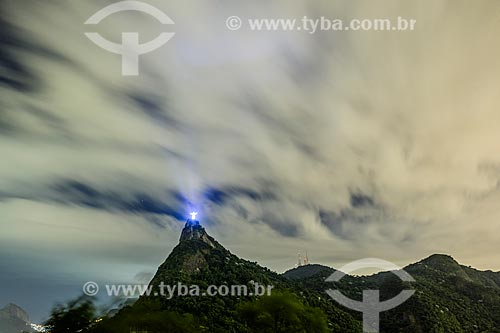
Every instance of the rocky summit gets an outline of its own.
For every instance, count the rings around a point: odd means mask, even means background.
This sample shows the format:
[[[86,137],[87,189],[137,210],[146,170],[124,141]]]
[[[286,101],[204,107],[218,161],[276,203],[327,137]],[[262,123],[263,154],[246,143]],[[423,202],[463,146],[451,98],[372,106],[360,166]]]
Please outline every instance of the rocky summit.
[[[200,221],[188,219],[186,222],[185,226],[181,233],[180,242],[187,241],[200,241],[205,243],[214,249],[216,246],[216,241],[206,233],[205,229],[201,225],[199,222]]]

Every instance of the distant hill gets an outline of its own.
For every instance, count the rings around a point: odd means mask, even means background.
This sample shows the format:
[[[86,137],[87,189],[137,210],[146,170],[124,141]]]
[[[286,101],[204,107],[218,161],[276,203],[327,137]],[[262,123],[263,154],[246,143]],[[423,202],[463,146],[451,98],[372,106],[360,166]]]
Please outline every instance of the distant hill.
[[[282,274],[284,277],[291,280],[299,280],[311,277],[319,273],[325,272],[331,275],[335,270],[329,267],[323,265],[317,264],[306,264],[308,265],[303,265],[289,270]]]
[[[444,332],[454,332],[458,333],[481,332],[496,333],[500,332],[500,272],[482,271],[461,265],[448,255],[436,254],[408,266],[403,269],[416,279],[416,283],[411,284],[403,283],[393,274],[389,272],[384,272],[368,276],[346,276],[336,287],[351,298],[361,300],[362,290],[373,289],[381,290],[381,299],[391,298],[397,294],[403,289],[416,289],[415,295],[399,307],[381,314],[381,332],[435,333]],[[308,277],[303,277],[294,281],[306,289],[319,291],[331,288],[332,284],[324,281],[334,270],[324,268]],[[287,275],[299,273],[304,275],[315,272],[306,266],[302,266],[284,273]]]
[[[474,332],[481,332],[496,333],[500,332],[500,274],[489,271],[481,271],[461,265],[448,255],[433,255],[417,263],[408,266],[404,269],[418,281],[414,287],[418,291],[409,301],[399,307],[384,314],[385,326],[387,330],[406,327],[414,332],[461,332],[465,333]]]
[[[27,313],[20,307],[14,304],[9,304],[0,310],[0,333],[18,333],[24,331],[28,332],[32,332],[29,322],[29,318]]]

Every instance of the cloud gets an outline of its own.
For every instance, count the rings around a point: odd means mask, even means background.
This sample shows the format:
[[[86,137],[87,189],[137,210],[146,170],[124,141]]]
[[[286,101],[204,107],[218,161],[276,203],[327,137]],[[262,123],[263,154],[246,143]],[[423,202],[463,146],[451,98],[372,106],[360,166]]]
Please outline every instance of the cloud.
[[[174,20],[176,36],[159,50],[140,57],[140,77],[128,78],[120,76],[120,57],[98,48],[82,35],[89,28],[81,23],[102,7],[102,1],[29,3],[5,2],[0,38],[5,46],[0,53],[0,149],[4,163],[0,164],[0,217],[3,239],[13,248],[28,246],[36,252],[47,247],[64,253],[67,261],[77,257],[103,279],[99,269],[89,264],[99,250],[103,264],[123,263],[131,281],[137,272],[153,270],[177,240],[182,218],[191,209],[197,209],[209,232],[236,253],[281,271],[294,264],[297,250],[307,250],[312,260],[336,266],[366,256],[376,256],[404,264],[434,252],[447,252],[466,263],[482,268],[499,269],[497,254],[499,212],[495,209],[500,175],[498,151],[500,48],[497,41],[499,3],[493,0],[480,3],[457,1],[405,3],[386,1],[384,6],[370,2],[260,3],[251,6],[215,1],[204,3],[151,1]],[[243,19],[264,17],[393,18],[400,16],[417,19],[416,32],[274,32],[228,31],[223,27],[226,17],[239,14]],[[107,38],[118,41],[123,30],[137,29],[143,41],[153,39],[162,27],[148,17],[127,12],[107,18],[95,28]],[[27,273],[37,275],[45,269],[35,267]],[[83,267],[69,266],[79,272],[88,269]],[[89,233],[90,225],[100,236]],[[108,235],[118,233],[120,241]]]

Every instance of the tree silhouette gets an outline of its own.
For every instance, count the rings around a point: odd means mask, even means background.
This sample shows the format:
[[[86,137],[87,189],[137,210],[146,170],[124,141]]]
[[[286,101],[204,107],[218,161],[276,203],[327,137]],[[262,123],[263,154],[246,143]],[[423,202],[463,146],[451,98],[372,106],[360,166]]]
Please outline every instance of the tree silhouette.
[[[293,294],[287,293],[275,294],[271,296],[265,296],[253,301],[245,303],[239,307],[239,314],[245,321],[250,329],[257,332],[270,332],[274,333],[283,332],[319,333],[323,332],[327,332],[327,322],[325,314],[319,309],[302,304]]]
[[[92,301],[87,296],[80,296],[80,297],[67,303],[66,305],[56,305],[52,310],[50,318],[45,323],[45,325],[50,327],[50,333],[74,333],[79,332],[83,333],[87,332],[95,321],[96,317],[96,310]]]

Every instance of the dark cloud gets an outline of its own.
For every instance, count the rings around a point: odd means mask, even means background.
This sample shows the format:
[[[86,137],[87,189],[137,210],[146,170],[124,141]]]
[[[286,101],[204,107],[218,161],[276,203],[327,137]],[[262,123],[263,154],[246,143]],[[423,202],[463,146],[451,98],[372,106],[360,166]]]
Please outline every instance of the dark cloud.
[[[3,45],[0,49],[0,84],[17,91],[25,93],[33,93],[41,88],[43,80],[34,69],[27,62],[22,60],[28,55],[41,57],[62,64],[72,64],[70,60],[61,54],[35,41],[30,33],[6,20],[4,17],[0,17],[0,45]]]
[[[350,201],[352,208],[368,207],[372,207],[376,204],[375,203],[373,198],[367,195],[360,193],[352,193],[350,197]]]
[[[236,199],[239,197],[248,198],[255,201],[259,201],[272,200],[276,199],[276,195],[274,193],[267,191],[256,191],[252,189],[235,186],[227,186],[225,187],[213,188],[209,188],[204,191],[204,196],[207,200],[212,202],[216,204],[223,205],[229,200]]]
[[[169,200],[161,201],[161,198],[155,198],[145,193],[138,192],[125,195],[109,190],[98,190],[87,184],[74,180],[66,180],[51,186],[56,195],[52,198],[61,203],[82,205],[98,209],[117,210],[132,213],[147,213],[171,216],[178,220],[184,220],[186,215],[184,207],[186,203]],[[172,192],[166,190],[165,194]],[[179,199],[178,194],[174,198]]]
[[[159,123],[160,126],[175,127],[179,125],[177,121],[174,116],[168,113],[167,105],[164,104],[164,98],[157,98],[143,94],[135,93],[131,93],[127,95],[137,107],[137,109],[142,111],[148,117],[154,122]]]
[[[27,41],[21,39],[16,29],[4,20],[0,18],[0,44],[3,46],[0,49],[0,64],[1,68],[0,73],[0,84],[8,88],[25,93],[34,91],[38,87],[40,86],[40,79],[29,66],[20,59],[19,51],[28,49]]]

